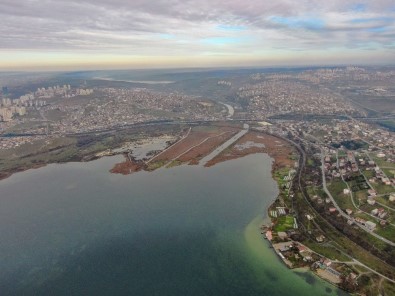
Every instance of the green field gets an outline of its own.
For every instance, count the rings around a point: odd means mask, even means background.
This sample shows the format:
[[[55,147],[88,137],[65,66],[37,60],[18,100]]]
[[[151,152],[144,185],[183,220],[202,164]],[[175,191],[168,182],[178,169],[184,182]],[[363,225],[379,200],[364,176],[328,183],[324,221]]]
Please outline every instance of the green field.
[[[380,183],[371,183],[371,184],[375,190],[376,190],[378,194],[385,194],[393,192],[395,192],[395,189],[391,186]]]
[[[339,207],[343,209],[350,208],[350,209],[354,209],[354,207],[351,200],[351,196],[349,195],[345,195],[342,190],[347,188],[346,184],[341,180],[336,180],[338,181],[333,181],[328,185],[328,189],[331,193]]]
[[[369,153],[370,156],[380,168],[393,169],[395,170],[395,163],[389,162],[382,158],[377,157],[375,153]]]
[[[369,179],[373,177],[375,177],[375,172],[372,170],[364,170],[363,173],[367,179]]]
[[[168,162],[164,160],[160,160],[156,161],[155,160],[153,161],[148,163],[147,170],[149,171],[153,171],[163,166]]]
[[[318,243],[311,240],[310,240],[303,241],[303,245],[304,244],[316,252],[332,260],[345,261],[349,261],[350,259],[349,257],[345,255],[335,248],[334,247],[323,244]]]
[[[375,232],[380,235],[389,240],[394,241],[395,241],[395,227],[391,225],[387,225],[383,227],[379,226]]]
[[[385,194],[390,193],[395,191],[395,190],[392,186],[383,184],[380,180],[375,181],[377,182],[370,182],[370,185],[376,190],[378,194]],[[365,170],[364,172],[363,170],[363,175],[368,179],[375,177],[375,172],[371,170]],[[387,176],[391,177],[391,174],[392,170],[390,169],[385,169],[383,170],[387,175]],[[386,173],[388,172],[389,174]]]
[[[389,129],[392,131],[395,131],[395,121],[393,120],[388,120],[386,121],[382,121],[378,122],[380,125]]]
[[[377,198],[376,196],[376,201],[385,205],[391,208],[395,211],[395,202],[390,202],[388,196],[378,196]]]
[[[393,178],[395,177],[395,167],[394,169],[384,168],[383,169],[382,168],[383,172],[388,176],[386,177]]]
[[[286,215],[288,216],[281,216],[278,218],[273,230],[277,232],[284,232],[288,230],[293,229],[294,221],[294,217],[292,216]]]
[[[390,266],[386,264],[383,264],[383,261],[374,256],[368,251],[364,249],[359,245],[350,240],[348,237],[339,232],[332,226],[327,223],[321,216],[317,215],[315,218],[315,222],[317,223],[320,228],[324,230],[324,234],[331,243],[344,252],[360,261],[365,264],[378,271],[391,277],[395,276],[395,270]],[[388,246],[387,245],[374,237],[363,232],[360,234],[365,236],[370,243],[374,244],[378,249],[382,249]],[[309,208],[309,206],[301,196],[300,194],[297,194],[297,202],[301,208]],[[312,249],[315,250],[314,246]],[[319,252],[319,249],[316,250]]]

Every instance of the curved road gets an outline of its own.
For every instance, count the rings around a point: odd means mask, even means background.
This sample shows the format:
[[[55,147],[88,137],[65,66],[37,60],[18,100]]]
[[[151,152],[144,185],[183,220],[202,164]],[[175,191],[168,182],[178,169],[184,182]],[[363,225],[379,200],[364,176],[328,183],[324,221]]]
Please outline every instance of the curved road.
[[[228,112],[227,119],[231,119],[233,117],[234,113],[234,108],[230,105],[222,102],[218,102],[221,104],[225,106],[228,110]]]
[[[337,204],[335,200],[332,195],[327,188],[325,174],[324,163],[324,152],[321,148],[321,161],[322,179],[323,187],[324,191],[330,199],[333,204],[341,216],[342,216],[348,220],[352,220],[359,227],[373,236],[377,238],[390,245],[395,247],[395,243],[373,232],[363,225],[353,220],[355,219],[343,212]]]

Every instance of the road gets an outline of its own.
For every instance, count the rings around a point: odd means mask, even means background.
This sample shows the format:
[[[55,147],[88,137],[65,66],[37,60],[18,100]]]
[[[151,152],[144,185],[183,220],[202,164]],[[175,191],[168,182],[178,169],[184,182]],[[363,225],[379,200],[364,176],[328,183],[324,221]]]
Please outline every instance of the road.
[[[361,262],[355,259],[353,259],[353,261],[342,262],[350,265],[359,265],[367,269],[373,273],[374,273],[389,281],[393,283],[395,283],[395,280],[392,279],[380,273],[379,273],[373,269],[369,267]]]
[[[218,147],[212,152],[200,160],[199,164],[205,164],[212,159],[218,155],[224,150],[234,143],[243,136],[249,131],[249,126],[248,124],[244,124],[244,129],[243,129],[238,133],[224,143]]]
[[[170,163],[176,160],[190,151],[195,148],[201,145],[210,139],[221,136],[227,133],[232,133],[229,131],[225,131],[227,132],[223,132],[217,135],[208,137],[203,140],[199,143],[191,147],[185,151],[175,157],[168,162],[169,163]]]
[[[363,230],[367,232],[375,237],[392,246],[395,246],[395,243],[371,231],[366,227],[360,223],[356,222],[353,217],[350,216],[343,212],[337,204],[335,200],[328,189],[327,188],[325,173],[324,160],[325,154],[322,147],[323,147],[323,143],[318,139],[310,134],[306,134],[321,144],[319,145],[313,143],[309,143],[313,145],[314,145],[320,149],[321,151],[321,161],[322,179],[323,189],[324,191],[331,200],[331,201],[341,216],[342,216],[348,220],[352,220],[359,227]],[[351,189],[350,189],[348,185],[344,180],[342,175],[343,182],[345,182],[347,186],[351,193],[351,200],[355,208],[359,209],[356,205],[353,198]],[[377,217],[375,217],[368,213],[364,212],[364,213],[377,219]]]
[[[300,153],[299,163],[299,167],[297,172],[298,178],[298,180],[299,190],[306,201],[310,206],[313,211],[316,215],[320,215],[314,208],[310,203],[307,197],[305,196],[301,182],[301,176],[306,160],[306,155],[304,151],[298,144],[293,141],[286,138],[283,138],[286,140],[290,143],[294,145]],[[353,260],[354,264],[356,264],[360,265],[364,267],[370,271],[384,278],[393,283],[395,283],[395,280],[388,277],[382,274],[367,266],[353,257],[341,251],[343,253]],[[326,180],[324,180],[325,184],[324,188],[327,190],[326,185]],[[326,223],[332,227],[334,226],[329,223],[329,222]],[[328,196],[332,196],[328,190]],[[340,210],[339,213],[343,213]],[[324,172],[322,175],[325,176]]]
[[[146,162],[147,165],[149,163],[159,156],[164,153],[175,145],[179,143],[189,136],[190,133],[192,128],[190,127],[186,135],[184,136],[178,141],[172,145],[162,151],[158,154],[153,157],[147,161]]]
[[[244,124],[244,129],[243,129],[238,133],[221,145],[208,155],[200,160],[199,164],[204,164],[216,156],[224,150],[243,136],[249,131],[249,126],[248,124]],[[207,137],[197,144],[189,148],[185,151],[175,157],[171,160],[168,162],[170,163],[188,152],[193,149],[204,143],[210,139],[213,138],[223,135],[230,132],[222,132],[221,134],[213,136]],[[188,137],[191,131],[191,127],[190,127],[187,134],[178,141],[161,152],[146,162],[147,165],[149,163],[159,156],[171,148],[175,145],[181,142]]]
[[[230,105],[225,103],[219,102],[221,104],[225,106],[226,106],[227,110],[228,108],[228,113],[227,118],[230,119],[233,117],[234,113],[234,108]]]
[[[324,152],[321,148],[321,161],[322,179],[323,189],[324,191],[330,199],[334,206],[342,217],[346,218],[348,220],[352,220],[359,227],[373,236],[390,245],[395,247],[395,243],[371,231],[366,227],[358,222],[354,221],[354,218],[350,216],[343,212],[337,204],[335,200],[330,192],[327,188],[325,173],[325,169],[324,164],[325,164],[324,159]]]

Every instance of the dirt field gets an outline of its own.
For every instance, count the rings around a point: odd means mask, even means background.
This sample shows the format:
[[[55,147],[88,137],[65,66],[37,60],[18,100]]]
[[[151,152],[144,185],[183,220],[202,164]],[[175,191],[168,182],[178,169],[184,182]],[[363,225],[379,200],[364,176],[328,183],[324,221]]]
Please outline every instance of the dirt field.
[[[219,155],[213,159],[209,161],[206,165],[207,167],[212,166],[218,163],[256,153],[266,153],[270,155],[275,161],[275,166],[282,167],[291,167],[294,165],[294,161],[289,157],[293,150],[289,143],[279,138],[269,135],[253,131],[248,133],[237,141],[234,145],[225,150]]]
[[[207,155],[238,132],[238,127],[194,127],[186,137],[175,144],[169,149],[155,157],[148,163],[141,161],[131,161],[125,155],[125,161],[117,164],[111,170],[112,173],[117,173],[126,175],[143,170],[152,171],[164,166],[169,167],[184,164],[197,165],[202,158]],[[293,167],[295,161],[290,158],[293,150],[291,146],[285,141],[279,138],[269,135],[252,131],[246,134],[230,147],[214,158],[206,163],[205,166],[209,167],[218,163],[257,153],[267,153],[275,160],[273,168],[282,167]]]
[[[216,135],[211,136],[203,140],[204,142],[197,146],[193,148],[176,159],[184,163],[186,162],[190,164],[198,164],[200,159],[212,152],[215,148],[219,146],[230,138],[238,132],[236,131],[224,131],[223,133]]]
[[[152,171],[166,165],[167,166],[173,166],[186,163],[193,165],[199,164],[199,160],[211,152],[220,145],[230,138],[240,130],[239,128],[231,126],[201,126],[199,127],[193,127],[187,136],[162,153],[155,156],[147,163],[139,161],[130,161],[125,155],[125,161],[117,164],[109,171],[113,173],[130,174],[142,170]]]
[[[196,158],[201,157],[207,154],[216,148],[220,144],[229,138],[239,130],[232,127],[194,127],[186,138],[182,140],[176,144],[170,149],[163,153],[159,156],[154,158],[155,162],[165,161],[178,160],[184,163],[195,159]]]
[[[124,175],[133,174],[131,173],[137,172],[141,170],[145,167],[144,163],[140,162],[130,161],[128,157],[126,155],[125,157],[125,161],[120,163],[118,163],[109,171],[112,173],[116,173]]]

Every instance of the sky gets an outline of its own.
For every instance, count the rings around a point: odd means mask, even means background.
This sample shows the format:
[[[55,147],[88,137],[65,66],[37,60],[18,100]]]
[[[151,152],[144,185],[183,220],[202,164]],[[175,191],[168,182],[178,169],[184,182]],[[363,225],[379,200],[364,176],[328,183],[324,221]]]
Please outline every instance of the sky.
[[[0,0],[0,70],[61,70],[193,67],[241,67],[355,64],[366,64],[395,65],[395,0],[354,1],[342,0],[152,0]]]

